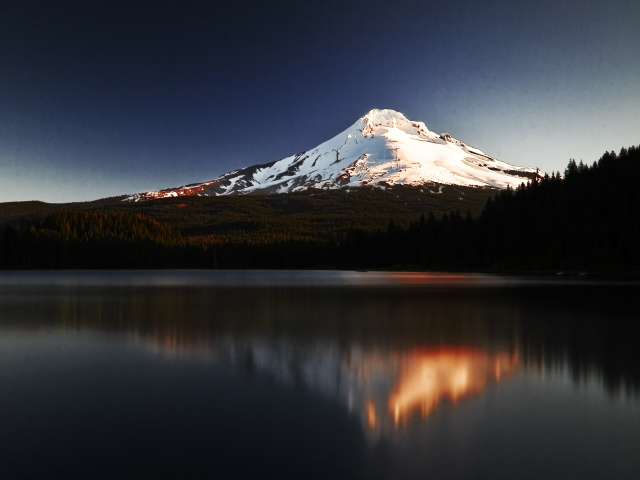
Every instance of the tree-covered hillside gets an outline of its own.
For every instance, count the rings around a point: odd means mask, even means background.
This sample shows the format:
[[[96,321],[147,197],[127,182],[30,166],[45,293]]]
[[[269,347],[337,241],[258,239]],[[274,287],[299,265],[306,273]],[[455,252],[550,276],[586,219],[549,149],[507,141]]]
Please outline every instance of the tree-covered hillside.
[[[72,209],[96,212],[119,212],[144,215],[172,226],[187,237],[201,236],[215,242],[260,244],[278,241],[325,241],[334,239],[352,229],[371,231],[385,229],[391,220],[405,227],[422,213],[433,211],[439,214],[458,208],[479,214],[487,200],[497,190],[491,189],[452,186],[430,185],[426,186],[397,186],[385,189],[367,187],[344,190],[327,190],[311,189],[301,192],[285,194],[236,195],[213,197],[185,197],[135,202],[122,201],[123,197],[98,200],[91,202],[58,205],[39,202],[16,202],[0,204],[0,223],[13,223],[30,215],[64,209]]]
[[[28,205],[35,213],[20,215],[13,204],[0,237],[0,268],[290,268],[403,269],[540,272],[640,272],[640,199],[636,193],[640,170],[640,148],[634,147],[616,153],[608,152],[590,166],[572,160],[563,175],[553,174],[489,196],[496,191],[444,186],[439,194],[433,186],[317,191],[278,195],[253,195],[203,198],[193,197],[134,203],[113,199],[74,205],[72,209],[59,206]]]

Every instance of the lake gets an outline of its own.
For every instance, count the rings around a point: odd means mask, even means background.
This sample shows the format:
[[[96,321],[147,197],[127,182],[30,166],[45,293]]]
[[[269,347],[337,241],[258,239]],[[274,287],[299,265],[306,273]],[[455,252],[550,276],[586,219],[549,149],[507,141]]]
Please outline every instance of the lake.
[[[639,479],[640,475],[640,330],[637,281],[552,277],[508,277],[477,275],[361,272],[213,271],[0,272],[0,476],[4,478],[452,478]]]

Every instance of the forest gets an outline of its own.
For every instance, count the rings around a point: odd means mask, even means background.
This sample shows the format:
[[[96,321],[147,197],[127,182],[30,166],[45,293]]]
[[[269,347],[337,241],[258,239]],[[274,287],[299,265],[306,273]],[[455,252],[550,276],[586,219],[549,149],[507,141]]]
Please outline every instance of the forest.
[[[116,198],[81,204],[60,205],[26,202],[0,205],[0,269],[224,268],[327,269],[402,269],[409,270],[548,273],[640,273],[640,199],[637,194],[637,183],[640,178],[640,146],[607,153],[591,165],[571,160],[564,172],[533,179],[515,189],[493,190],[434,185],[393,187],[384,190],[368,188],[332,191],[309,191],[296,194],[214,197],[193,197],[135,203]]]

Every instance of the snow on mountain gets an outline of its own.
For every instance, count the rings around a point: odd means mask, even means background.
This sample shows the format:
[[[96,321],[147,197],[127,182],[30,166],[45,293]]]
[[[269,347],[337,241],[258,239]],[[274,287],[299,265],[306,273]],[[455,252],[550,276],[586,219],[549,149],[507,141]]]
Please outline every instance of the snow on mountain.
[[[443,133],[439,135],[429,130],[424,123],[408,120],[402,113],[387,109],[373,109],[340,134],[310,150],[266,164],[252,166],[229,172],[211,181],[163,190],[140,193],[126,198],[132,201],[193,195],[206,196],[255,193],[283,193],[303,190],[309,188],[338,188],[370,185],[383,187],[399,184],[419,185],[432,183],[472,186],[486,186],[499,188],[514,187],[537,176],[536,169],[514,166],[498,160]]]

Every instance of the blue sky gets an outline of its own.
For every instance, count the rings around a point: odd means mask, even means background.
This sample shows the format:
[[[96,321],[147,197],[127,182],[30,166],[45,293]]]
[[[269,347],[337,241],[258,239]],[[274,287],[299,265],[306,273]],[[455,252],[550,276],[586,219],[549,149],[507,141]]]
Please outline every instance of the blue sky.
[[[403,1],[244,2],[220,6],[215,2],[164,1],[42,2],[4,0],[0,6],[0,201],[39,200],[58,202],[86,200],[207,180],[234,168],[275,160],[315,146],[346,128],[371,108],[393,108],[439,132],[445,132],[502,160],[547,170],[563,170],[570,158],[594,162],[606,151],[640,143],[640,3],[636,1],[453,1],[449,2]]]

